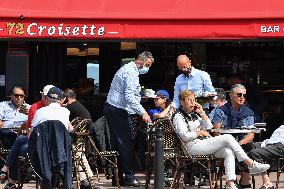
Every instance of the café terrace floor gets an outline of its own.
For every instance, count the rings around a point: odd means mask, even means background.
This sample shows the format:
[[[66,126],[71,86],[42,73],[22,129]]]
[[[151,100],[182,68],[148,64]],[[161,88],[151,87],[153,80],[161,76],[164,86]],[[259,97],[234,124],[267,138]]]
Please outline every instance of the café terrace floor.
[[[104,176],[102,175],[100,175],[100,183],[95,186],[100,186],[101,189],[115,189],[116,187],[111,186],[111,180],[106,180]],[[145,188],[145,174],[143,173],[138,173],[140,174],[136,174],[137,178],[141,181],[142,185],[140,188]],[[35,182],[33,181],[28,182],[30,183],[25,183],[23,188],[26,189],[32,189],[36,188],[35,186]],[[256,180],[256,189],[258,189],[261,187],[262,183],[261,177],[257,175]],[[284,189],[284,172],[280,177],[280,183],[279,187],[280,189]],[[271,173],[270,176],[271,179],[274,184],[275,184],[276,178],[276,173]],[[196,189],[199,187],[195,186],[188,186],[185,188],[192,189]],[[154,188],[154,182],[155,181],[151,180],[151,187],[149,188]],[[4,184],[0,184],[0,188],[2,189],[4,186]],[[209,186],[201,186],[201,188],[209,188]],[[132,187],[120,187],[125,189],[130,188],[134,188]],[[182,188],[182,186],[179,187]],[[239,176],[238,177],[239,179]],[[224,186],[223,187],[224,189]]]

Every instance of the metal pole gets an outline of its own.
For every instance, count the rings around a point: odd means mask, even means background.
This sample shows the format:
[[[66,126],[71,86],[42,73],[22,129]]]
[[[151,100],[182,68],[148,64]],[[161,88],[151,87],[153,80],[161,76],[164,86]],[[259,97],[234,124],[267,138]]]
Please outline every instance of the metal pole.
[[[154,183],[155,189],[163,189],[164,187],[164,147],[163,130],[161,127],[157,127],[155,130],[155,137],[156,135],[155,144],[155,168]]]

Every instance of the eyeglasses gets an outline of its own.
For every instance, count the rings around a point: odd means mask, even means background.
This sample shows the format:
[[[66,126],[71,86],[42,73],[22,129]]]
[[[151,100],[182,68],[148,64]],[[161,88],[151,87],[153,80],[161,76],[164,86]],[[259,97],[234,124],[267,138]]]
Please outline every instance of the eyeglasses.
[[[21,97],[19,98],[24,98],[26,96],[23,94],[12,94],[14,97],[18,98]]]
[[[242,93],[236,93],[236,96],[240,98],[241,97],[246,98],[246,94]]]

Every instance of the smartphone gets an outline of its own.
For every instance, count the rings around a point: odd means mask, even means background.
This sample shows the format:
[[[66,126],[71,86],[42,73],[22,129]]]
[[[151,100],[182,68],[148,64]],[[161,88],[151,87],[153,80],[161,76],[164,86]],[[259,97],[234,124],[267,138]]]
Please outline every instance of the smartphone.
[[[196,111],[198,107],[195,105],[194,107],[194,111]]]

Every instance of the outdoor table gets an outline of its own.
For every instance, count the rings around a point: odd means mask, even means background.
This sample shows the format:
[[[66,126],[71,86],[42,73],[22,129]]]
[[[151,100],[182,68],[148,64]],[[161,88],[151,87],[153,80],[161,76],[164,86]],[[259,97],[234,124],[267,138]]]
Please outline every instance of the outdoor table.
[[[211,129],[210,132],[217,132],[223,134],[245,134],[253,132],[256,133],[260,133],[266,130],[265,128],[255,128],[253,129]]]

